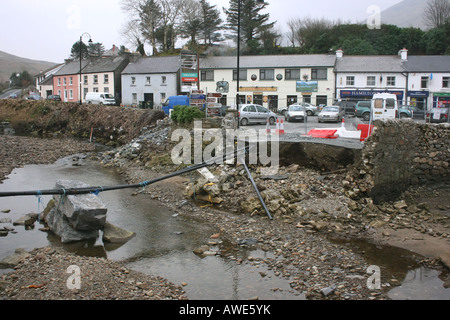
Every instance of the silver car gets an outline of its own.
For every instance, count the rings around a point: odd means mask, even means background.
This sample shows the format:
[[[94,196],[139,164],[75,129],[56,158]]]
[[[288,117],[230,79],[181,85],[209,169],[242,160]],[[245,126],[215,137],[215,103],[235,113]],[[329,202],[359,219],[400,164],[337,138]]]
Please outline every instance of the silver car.
[[[266,124],[268,120],[271,125],[272,125],[276,122],[277,116],[275,113],[260,105],[254,104],[244,104],[240,105],[239,112],[239,118],[241,126],[245,126],[248,124]]]
[[[344,109],[338,106],[327,106],[322,109],[318,116],[318,121],[319,123],[324,122],[337,122],[341,121],[344,116]]]
[[[295,105],[291,105],[285,113],[285,119],[288,123],[289,122],[296,120],[301,120],[304,122],[308,121],[307,120],[307,113],[304,107],[303,106]]]

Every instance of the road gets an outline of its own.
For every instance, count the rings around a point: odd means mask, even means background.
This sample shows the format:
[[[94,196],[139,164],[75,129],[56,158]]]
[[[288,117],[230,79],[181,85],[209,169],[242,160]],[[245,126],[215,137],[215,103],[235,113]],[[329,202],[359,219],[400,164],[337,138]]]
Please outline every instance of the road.
[[[8,90],[3,91],[5,92],[0,93],[0,99],[5,99],[10,98],[8,97],[12,94],[15,94],[20,95],[22,91],[22,89],[10,89]]]

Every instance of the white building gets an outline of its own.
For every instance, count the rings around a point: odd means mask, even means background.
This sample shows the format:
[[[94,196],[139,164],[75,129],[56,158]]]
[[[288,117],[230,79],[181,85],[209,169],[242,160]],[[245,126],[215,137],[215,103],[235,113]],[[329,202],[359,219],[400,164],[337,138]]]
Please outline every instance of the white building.
[[[404,61],[403,66],[407,74],[407,104],[412,105],[424,110],[429,110],[433,107],[437,107],[450,106],[450,55],[444,56],[410,56]]]
[[[316,105],[325,104],[331,104],[334,98],[335,79],[334,75],[335,55],[321,55],[295,55],[241,56],[239,63],[239,89],[238,91],[237,62],[237,57],[229,56],[215,56],[200,59],[200,89],[207,93],[221,93],[222,97],[218,102],[228,106],[235,106],[238,92],[240,103],[253,103],[262,105],[276,111],[279,107],[285,107],[296,102],[308,102]]]
[[[167,98],[178,94],[180,85],[180,56],[173,56],[169,57],[142,57],[131,63],[122,71],[122,104],[126,106],[139,106],[143,103],[150,107],[160,108]]]
[[[401,50],[398,56],[344,56],[343,51],[339,49],[336,54],[337,57],[335,70],[336,74],[336,100],[351,100],[355,102],[362,100],[370,100],[375,93],[386,92],[396,94],[399,101],[403,104],[406,98],[405,92],[407,85],[407,74],[402,66],[402,62],[407,60],[407,51]]]

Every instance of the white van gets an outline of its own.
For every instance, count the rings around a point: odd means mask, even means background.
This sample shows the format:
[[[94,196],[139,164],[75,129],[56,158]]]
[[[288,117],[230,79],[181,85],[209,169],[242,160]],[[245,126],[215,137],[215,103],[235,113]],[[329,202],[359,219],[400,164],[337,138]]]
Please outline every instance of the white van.
[[[116,101],[113,95],[108,93],[100,92],[88,92],[85,99],[86,103],[90,104],[111,105],[115,105]]]
[[[397,97],[395,94],[383,93],[378,94],[374,94],[371,102],[372,120],[395,119],[398,112],[398,108]]]

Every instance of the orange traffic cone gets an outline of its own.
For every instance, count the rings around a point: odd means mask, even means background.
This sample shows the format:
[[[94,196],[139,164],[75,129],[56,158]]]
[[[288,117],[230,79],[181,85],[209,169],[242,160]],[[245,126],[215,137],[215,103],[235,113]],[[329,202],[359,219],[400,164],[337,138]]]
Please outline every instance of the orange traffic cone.
[[[277,119],[276,128],[276,132],[275,130],[276,134],[278,134],[280,133],[279,119]]]
[[[280,134],[282,135],[285,134],[283,119],[281,119],[281,121],[279,133]]]
[[[344,117],[342,118],[341,127],[344,128],[345,128],[345,121]]]

